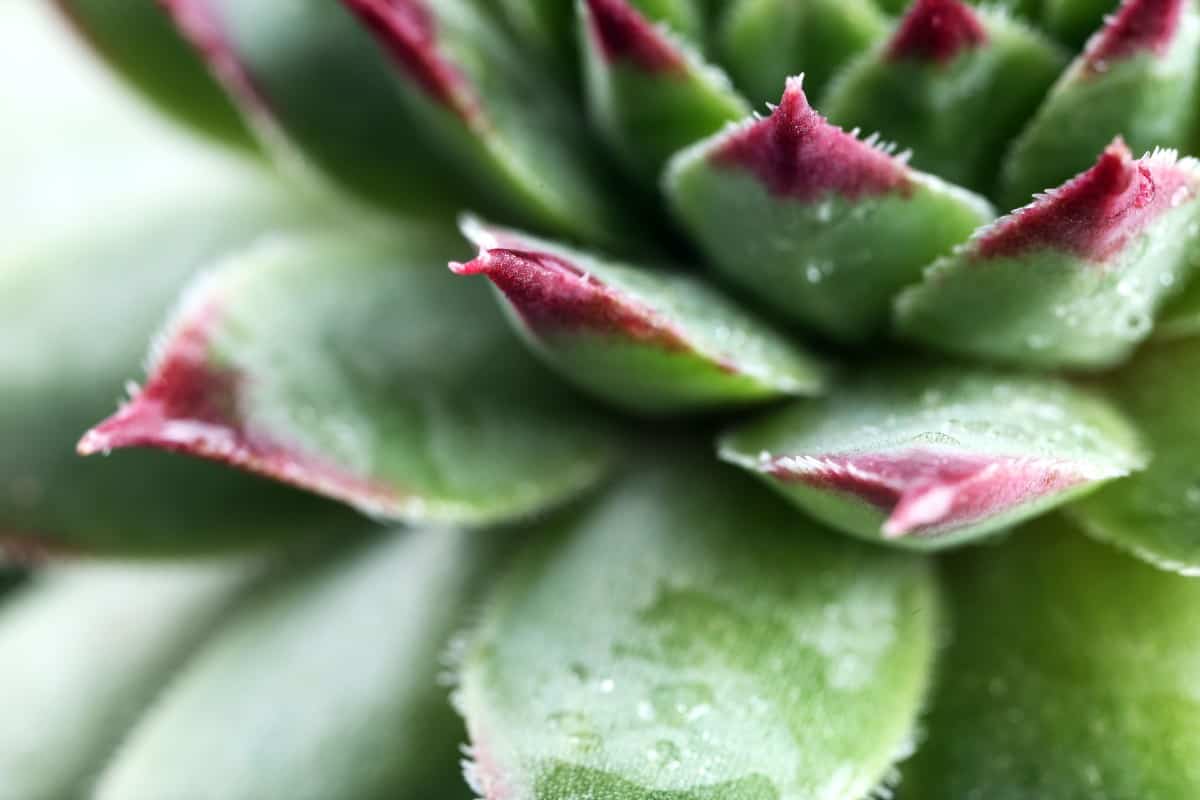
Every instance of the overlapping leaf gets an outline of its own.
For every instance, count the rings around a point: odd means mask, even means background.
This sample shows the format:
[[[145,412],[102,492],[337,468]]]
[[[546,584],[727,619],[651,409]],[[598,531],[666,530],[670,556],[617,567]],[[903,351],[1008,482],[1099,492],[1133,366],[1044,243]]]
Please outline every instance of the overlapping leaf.
[[[175,450],[231,464],[347,502],[370,514],[387,518],[485,523],[526,515],[579,493],[602,477],[614,456],[610,431],[525,355],[481,286],[457,280],[442,266],[457,249],[440,230],[407,229],[400,235],[347,225],[336,232],[280,233],[245,250],[199,281],[159,339],[145,386],[111,418],[99,424],[80,441],[85,454],[138,445]]]
[[[438,680],[444,643],[464,622],[471,603],[497,561],[501,548],[468,534],[445,530],[400,532],[315,559],[259,592],[223,625],[189,661],[121,743],[97,782],[94,796],[100,800],[207,796],[224,800],[257,800],[274,797],[296,800],[357,800],[388,797],[445,800],[470,796],[460,778],[456,755],[463,734]]]
[[[760,476],[810,514],[839,529],[858,536],[914,548],[936,548],[983,536],[1059,505],[1144,465],[1135,433],[1118,413],[1098,398],[1076,391],[1057,381],[958,369],[891,368],[863,374],[822,400],[796,405],[734,431],[721,439],[720,456]]]
[[[456,273],[486,275],[498,289],[516,331],[538,355],[572,382],[606,400],[635,410],[651,412],[684,411],[752,403],[788,395],[812,395],[823,388],[826,370],[818,361],[757,318],[744,311],[701,282],[684,274],[641,269],[601,259],[520,233],[467,219],[463,231],[481,250],[471,263],[450,265]]]
[[[1185,148],[1190,144],[1196,122],[1195,101],[1200,71],[1200,9],[1190,0],[1126,0],[1054,86],[1042,107],[1013,146],[1001,172],[1000,195],[1006,209],[1026,204],[1032,195],[1059,184],[1086,168],[1095,156],[1114,136],[1123,136],[1137,156],[1156,148]]]
[[[852,342],[865,340],[886,328],[892,298],[899,289],[916,278],[926,264],[968,237],[976,227],[992,218],[991,208],[982,198],[907,167],[902,160],[829,124],[808,105],[799,77],[789,80],[781,103],[768,118],[748,120],[743,126],[718,134],[680,153],[670,163],[665,183],[672,210],[725,278],[750,292],[763,303],[830,336]]]
[[[891,36],[841,72],[824,97],[821,106],[833,124],[877,133],[912,150],[913,166],[985,194],[993,189],[997,165],[1009,144],[1035,110],[1065,64],[1067,56],[1034,29],[1003,11],[987,8],[975,11],[960,0],[917,0]]]
[[[1135,160],[1122,140],[1109,146],[1090,170],[977,233],[970,242],[926,269],[923,283],[900,296],[897,305],[897,324],[904,334],[931,347],[965,355],[1035,367],[1100,368],[1121,362],[1150,334],[1157,310],[1190,276],[1196,263],[1194,250],[1200,228],[1200,167],[1193,158],[1180,159],[1168,150]]]
[[[1163,573],[1088,540],[1060,520],[1046,518],[999,546],[967,551],[947,564],[955,633],[939,671],[940,683],[925,722],[925,742],[905,769],[901,796],[929,800],[960,800],[974,795],[994,800],[1026,800],[1033,797],[1060,800],[1176,800],[1200,793],[1200,708],[1194,688],[1200,650],[1195,621],[1200,611],[1200,583]]]
[[[763,800],[788,797],[866,797],[910,743],[913,723],[928,679],[938,617],[935,593],[924,561],[833,537],[798,519],[761,490],[715,465],[669,459],[632,471],[608,498],[539,532],[540,539],[501,583],[467,649],[459,701],[471,734],[474,784],[483,797],[558,800],[583,797]]]

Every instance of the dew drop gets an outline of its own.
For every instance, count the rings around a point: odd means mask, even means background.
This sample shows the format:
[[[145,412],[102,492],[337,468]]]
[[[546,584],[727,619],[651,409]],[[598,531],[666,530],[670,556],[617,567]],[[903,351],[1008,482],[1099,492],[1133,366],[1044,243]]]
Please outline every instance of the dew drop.
[[[697,720],[707,715],[712,710],[713,693],[706,684],[691,682],[693,683],[665,684],[655,687],[651,695],[651,702],[659,717],[669,724],[680,726]]]

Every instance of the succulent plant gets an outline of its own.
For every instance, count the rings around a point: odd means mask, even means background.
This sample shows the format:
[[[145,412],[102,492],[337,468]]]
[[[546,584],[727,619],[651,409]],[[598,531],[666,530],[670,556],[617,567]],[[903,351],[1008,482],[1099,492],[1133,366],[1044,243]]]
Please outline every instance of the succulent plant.
[[[1200,161],[1200,4],[1177,0],[1023,0],[980,7],[952,0],[12,0],[0,7],[0,175],[0,443],[0,800],[365,800],[369,798],[545,800],[1189,800],[1200,796],[1200,421]]]

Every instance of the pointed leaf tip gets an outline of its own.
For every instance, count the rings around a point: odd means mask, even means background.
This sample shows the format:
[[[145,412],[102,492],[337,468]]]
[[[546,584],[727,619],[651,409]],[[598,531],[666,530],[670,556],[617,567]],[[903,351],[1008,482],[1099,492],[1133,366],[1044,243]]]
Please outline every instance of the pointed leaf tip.
[[[478,119],[480,109],[467,83],[454,65],[444,58],[437,48],[437,20],[423,0],[342,0],[343,5],[357,16],[404,71],[434,100],[450,108],[467,122]]]
[[[1088,44],[1083,55],[1085,70],[1092,74],[1101,74],[1107,71],[1110,63],[1139,53],[1148,52],[1160,57],[1164,55],[1173,41],[1182,20],[1187,0],[1126,0]]]
[[[962,52],[983,44],[987,39],[987,34],[975,11],[960,0],[917,0],[900,23],[888,46],[887,55],[894,60],[909,59],[947,63]]]
[[[976,240],[976,257],[984,259],[1014,257],[1027,252],[1047,249],[1063,250],[1090,261],[1103,262],[1121,250],[1128,241],[1165,212],[1193,198],[1200,183],[1197,176],[1168,158],[1151,156],[1135,161],[1124,141],[1119,136],[1101,154],[1095,165],[1072,180],[998,222]]]
[[[786,394],[807,395],[819,390],[825,383],[825,371],[820,363],[757,318],[741,310],[717,292],[690,276],[611,261],[513,231],[489,227],[472,219],[463,222],[464,234],[481,248],[479,256],[467,264],[451,263],[450,270],[461,275],[485,274],[499,292],[519,334],[539,356],[577,385],[610,401],[640,411],[678,411],[754,402]]]
[[[899,160],[829,123],[809,105],[802,86],[803,76],[789,77],[780,103],[769,115],[729,134],[712,153],[713,163],[748,170],[759,178],[773,193],[809,202],[831,192],[853,200],[860,197],[909,190],[909,178],[905,167]]]
[[[608,62],[627,61],[647,72],[675,72],[683,70],[686,66],[684,60],[676,46],[665,38],[663,33],[626,0],[586,0],[588,31]]]

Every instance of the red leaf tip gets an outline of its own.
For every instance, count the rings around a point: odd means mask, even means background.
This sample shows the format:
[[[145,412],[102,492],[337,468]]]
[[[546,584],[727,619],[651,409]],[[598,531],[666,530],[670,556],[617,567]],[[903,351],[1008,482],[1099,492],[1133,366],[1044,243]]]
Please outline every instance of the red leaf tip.
[[[630,62],[646,72],[667,72],[681,70],[684,66],[683,57],[673,43],[656,27],[626,0],[587,0],[588,29],[592,38],[607,61],[612,62],[623,60]]]
[[[1009,456],[989,456],[916,449],[879,454],[863,453],[817,457],[779,457],[767,459],[757,468],[783,481],[799,481],[817,488],[853,495],[888,514],[881,531],[886,538],[930,534],[976,522],[1046,495],[1069,489],[1091,477],[1086,470],[1065,462]]]
[[[977,256],[983,258],[1012,257],[1031,250],[1044,249],[1065,250],[1081,258],[1102,262],[1121,250],[1128,241],[1163,213],[1197,196],[1196,177],[1171,159],[1151,156],[1135,161],[1123,140],[1119,136],[1103,152],[1094,166],[1063,185],[997,222],[975,241]]]
[[[261,111],[269,107],[265,96],[243,63],[228,38],[219,12],[210,0],[156,0],[172,20],[183,38],[199,53],[213,75],[240,104],[244,111]]]
[[[1115,14],[1107,19],[1105,25],[1089,42],[1083,55],[1085,68],[1091,75],[1106,72],[1109,62],[1146,52],[1161,56],[1166,52],[1174,38],[1183,16],[1185,4],[1190,0],[1126,0]]]
[[[974,10],[959,0],[916,0],[899,25],[888,47],[887,54],[890,59],[897,60],[909,59],[942,63],[949,62],[962,52],[982,45],[987,39],[986,31]]]
[[[829,123],[809,105],[802,87],[802,76],[789,78],[780,103],[770,114],[726,135],[712,154],[714,163],[748,170],[767,186],[772,194],[809,202],[832,192],[848,199],[909,190],[908,170],[901,161]]]
[[[361,20],[394,60],[429,97],[453,110],[463,120],[472,121],[478,118],[480,109],[467,83],[457,68],[441,55],[437,46],[437,26],[435,17],[423,0],[342,0],[343,4]]]

